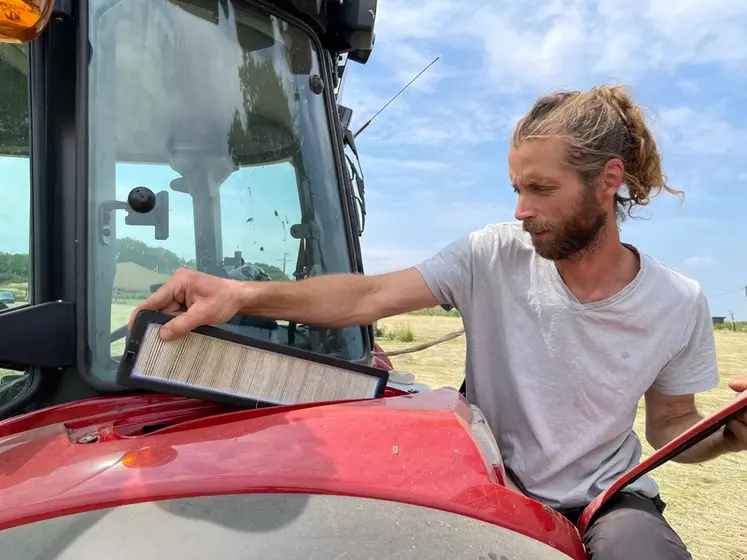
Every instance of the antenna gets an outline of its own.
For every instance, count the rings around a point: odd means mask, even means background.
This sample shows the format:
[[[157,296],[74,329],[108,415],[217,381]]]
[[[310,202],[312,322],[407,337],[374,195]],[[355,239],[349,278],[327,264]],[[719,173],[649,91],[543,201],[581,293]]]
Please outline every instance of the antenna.
[[[438,56],[432,61],[422,70],[395,95],[380,109],[361,127],[358,131],[353,134],[353,138],[355,138],[368,127],[371,123],[376,117],[417,79],[435,63],[440,57]]]

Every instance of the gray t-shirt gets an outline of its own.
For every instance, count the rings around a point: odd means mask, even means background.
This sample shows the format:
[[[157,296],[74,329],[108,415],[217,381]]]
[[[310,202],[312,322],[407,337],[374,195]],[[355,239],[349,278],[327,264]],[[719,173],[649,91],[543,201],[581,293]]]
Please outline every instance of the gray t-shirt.
[[[462,315],[467,339],[466,374],[469,401],[480,407],[494,432],[506,464],[533,497],[556,509],[585,506],[622,474],[640,462],[641,444],[633,429],[638,402],[649,388],[674,396],[711,390],[719,383],[714,336],[708,303],[699,284],[642,253],[640,271],[633,281],[613,298],[589,304],[581,304],[562,281],[554,263],[536,255],[529,236],[517,222],[492,225],[458,240],[417,266],[439,303],[456,307]],[[644,477],[627,488],[652,497],[659,492],[653,479]]]

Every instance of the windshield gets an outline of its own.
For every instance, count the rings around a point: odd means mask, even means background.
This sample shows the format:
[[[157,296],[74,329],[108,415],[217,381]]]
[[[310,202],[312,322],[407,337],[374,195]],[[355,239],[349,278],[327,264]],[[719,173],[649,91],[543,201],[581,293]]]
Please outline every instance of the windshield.
[[[30,135],[28,65],[28,44],[0,43],[0,193],[4,199],[0,209],[0,314],[29,303],[31,298],[29,278],[30,265],[29,252],[31,244],[31,166],[29,158]],[[30,373],[6,369],[0,366],[0,406],[16,398],[26,389],[31,378]]]
[[[319,55],[310,36],[301,28],[249,5],[205,0],[174,2],[163,0],[95,0],[91,2],[89,101],[89,334],[92,375],[112,381],[124,346],[124,328],[132,309],[181,266],[245,281],[293,281],[324,273],[353,271],[329,126]],[[249,318],[234,318],[226,327],[255,337],[350,359],[364,357],[363,329],[329,330]],[[128,198],[144,202],[127,206]]]

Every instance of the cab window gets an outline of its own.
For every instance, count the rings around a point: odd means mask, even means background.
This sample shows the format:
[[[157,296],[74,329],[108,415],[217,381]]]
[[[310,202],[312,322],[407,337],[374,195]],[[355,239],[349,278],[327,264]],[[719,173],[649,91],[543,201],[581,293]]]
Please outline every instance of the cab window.
[[[27,304],[30,299],[30,256],[31,236],[30,207],[31,199],[29,90],[28,73],[28,48],[26,44],[14,44],[0,43],[0,192],[3,202],[0,206],[0,313],[5,313],[17,306]],[[4,405],[21,395],[28,386],[31,375],[27,372],[8,369],[6,364],[0,363],[0,406]]]

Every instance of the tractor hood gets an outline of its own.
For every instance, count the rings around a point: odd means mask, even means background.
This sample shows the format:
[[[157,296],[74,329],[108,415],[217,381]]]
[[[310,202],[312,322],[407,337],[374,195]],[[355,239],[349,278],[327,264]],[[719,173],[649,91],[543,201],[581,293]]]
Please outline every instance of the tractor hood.
[[[456,558],[469,551],[471,557],[525,559],[584,559],[584,549],[576,528],[558,513],[502,484],[501,477],[472,427],[472,409],[456,390],[441,389],[424,393],[353,402],[238,410],[220,405],[166,395],[121,396],[87,400],[30,413],[0,423],[0,548],[19,560],[47,554],[60,559],[155,557],[191,559],[217,553],[224,558],[299,558],[299,543],[307,543],[303,557],[336,557],[349,550],[349,558],[380,558],[395,555],[402,558]]]

